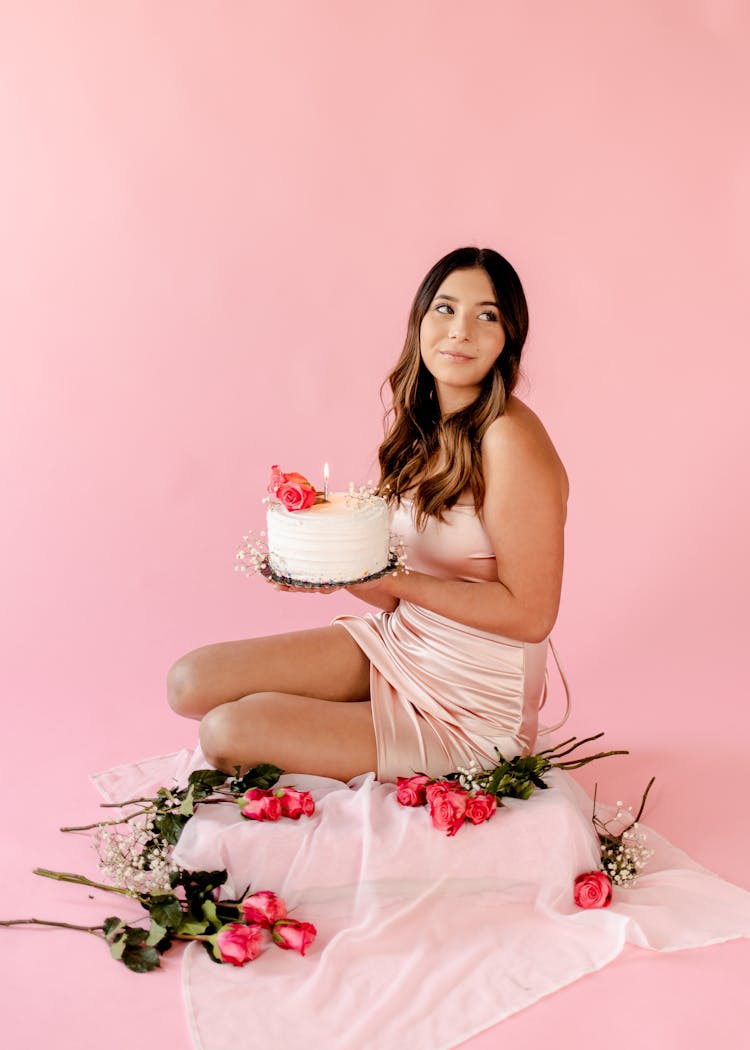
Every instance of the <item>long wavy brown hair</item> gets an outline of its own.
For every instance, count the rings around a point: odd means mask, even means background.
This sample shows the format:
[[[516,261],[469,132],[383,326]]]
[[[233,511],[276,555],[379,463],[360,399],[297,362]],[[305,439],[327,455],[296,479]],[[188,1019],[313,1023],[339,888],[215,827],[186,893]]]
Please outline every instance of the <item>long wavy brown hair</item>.
[[[477,514],[484,503],[485,485],[481,463],[481,441],[489,425],[505,411],[507,399],[517,383],[522,349],[528,332],[528,308],[520,279],[511,264],[495,250],[464,246],[446,255],[434,265],[420,284],[411,307],[404,348],[395,367],[382,386],[390,385],[393,401],[385,417],[386,435],[378,451],[381,474],[378,490],[389,501],[398,503],[407,491],[415,506],[417,527],[422,529],[430,515],[442,520],[443,512],[451,508],[467,488],[471,489]],[[434,380],[422,361],[420,350],[420,326],[442,282],[456,269],[481,268],[487,273],[495,292],[506,342],[493,368],[483,380],[479,394],[473,403],[442,418]],[[446,453],[447,466],[435,473],[428,471],[441,449]]]

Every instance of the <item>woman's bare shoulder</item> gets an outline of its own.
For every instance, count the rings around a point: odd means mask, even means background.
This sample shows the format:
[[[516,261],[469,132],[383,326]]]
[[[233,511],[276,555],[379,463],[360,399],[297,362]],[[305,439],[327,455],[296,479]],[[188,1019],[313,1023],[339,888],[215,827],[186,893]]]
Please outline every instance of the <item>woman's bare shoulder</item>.
[[[566,470],[545,427],[535,412],[512,394],[506,406],[505,412],[491,423],[482,440],[482,454],[491,460],[502,461],[508,465],[513,461],[527,466],[533,462],[541,470],[554,472],[559,478],[563,499],[567,501],[569,483]]]

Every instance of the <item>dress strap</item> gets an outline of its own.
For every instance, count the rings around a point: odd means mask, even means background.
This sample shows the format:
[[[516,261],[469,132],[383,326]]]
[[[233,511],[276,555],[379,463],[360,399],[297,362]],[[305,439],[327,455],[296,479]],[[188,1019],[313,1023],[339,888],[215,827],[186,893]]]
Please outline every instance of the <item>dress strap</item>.
[[[547,640],[553,654],[558,671],[564,687],[566,698],[566,704],[565,713],[561,721],[556,725],[539,730],[538,736],[545,735],[554,732],[563,726],[570,715],[572,704],[570,690],[568,682],[560,661],[560,659],[551,637]],[[548,670],[545,668],[544,686],[539,708],[541,711],[547,699],[549,679]]]

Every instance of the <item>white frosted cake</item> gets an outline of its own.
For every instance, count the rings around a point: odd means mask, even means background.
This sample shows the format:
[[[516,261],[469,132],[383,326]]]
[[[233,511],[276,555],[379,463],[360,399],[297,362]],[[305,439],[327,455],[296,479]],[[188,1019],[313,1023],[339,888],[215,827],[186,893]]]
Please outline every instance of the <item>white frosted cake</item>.
[[[281,503],[270,503],[267,512],[268,564],[274,574],[302,583],[349,583],[380,573],[388,567],[390,552],[389,515],[387,503],[381,497],[334,493],[325,501],[319,501],[305,509],[290,511]]]

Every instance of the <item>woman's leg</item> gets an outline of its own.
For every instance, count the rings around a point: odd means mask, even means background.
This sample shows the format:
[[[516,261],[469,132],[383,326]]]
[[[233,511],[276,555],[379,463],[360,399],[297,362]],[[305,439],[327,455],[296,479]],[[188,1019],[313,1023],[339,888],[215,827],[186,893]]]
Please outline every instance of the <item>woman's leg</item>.
[[[259,638],[208,645],[185,654],[169,671],[167,686],[169,703],[176,712],[184,716],[199,719],[215,707],[260,692],[287,693],[334,701],[369,700],[369,661],[347,630],[339,625],[326,627]]]
[[[377,770],[377,756],[370,701],[333,703],[315,698],[276,692],[262,692],[216,707],[205,716],[200,725],[201,749],[211,765],[228,773],[239,765],[243,771],[262,762],[269,762],[290,773],[307,773],[330,777],[346,781],[359,774]]]
[[[236,764],[245,769],[260,762],[270,762],[290,772],[306,772],[347,780],[359,773],[376,770],[376,747],[369,700],[369,660],[343,627],[332,626],[313,630],[207,646],[187,654],[170,671],[168,685],[170,705],[182,715],[202,719],[200,729],[201,747],[210,763],[230,773]]]

